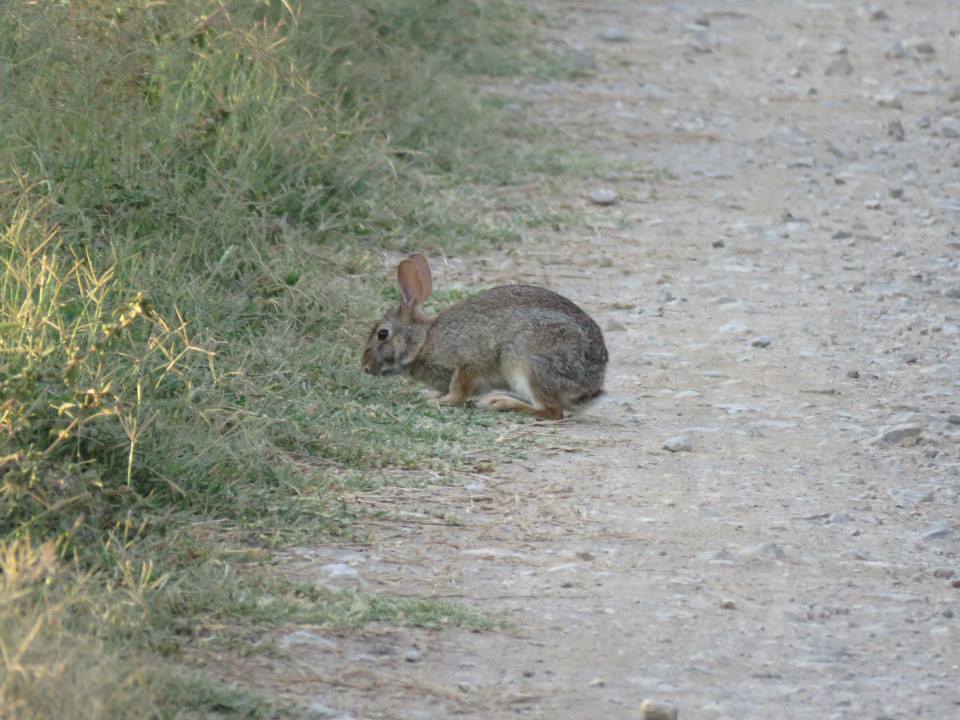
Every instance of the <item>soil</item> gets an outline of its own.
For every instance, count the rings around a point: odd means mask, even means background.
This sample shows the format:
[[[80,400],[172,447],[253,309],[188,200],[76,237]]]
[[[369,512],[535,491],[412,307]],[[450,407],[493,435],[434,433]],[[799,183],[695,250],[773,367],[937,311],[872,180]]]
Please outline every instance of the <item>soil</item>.
[[[382,593],[458,601],[507,621],[506,629],[480,632],[375,628],[344,638],[318,628],[290,627],[276,633],[277,656],[225,661],[224,674],[262,686],[303,707],[304,718],[641,718],[648,697],[674,705],[681,720],[960,718],[960,134],[960,7],[938,0],[889,1],[880,8],[842,1],[728,0],[673,2],[550,0],[548,38],[584,68],[584,76],[568,81],[487,82],[484,89],[511,96],[512,108],[565,135],[572,147],[605,160],[600,182],[562,180],[553,186],[508,189],[489,204],[532,200],[557,212],[557,225],[535,229],[518,249],[478,260],[434,259],[435,287],[484,287],[503,282],[531,282],[555,289],[587,309],[604,329],[610,353],[606,398],[582,416],[557,423],[504,423],[503,432],[533,434],[539,445],[519,462],[478,467],[453,486],[383,491],[377,498],[398,519],[370,525],[371,544],[293,548],[284,559],[290,573],[319,582]],[[588,195],[602,186],[617,193],[614,205],[592,204]],[[670,452],[664,443],[686,434],[691,451]]]

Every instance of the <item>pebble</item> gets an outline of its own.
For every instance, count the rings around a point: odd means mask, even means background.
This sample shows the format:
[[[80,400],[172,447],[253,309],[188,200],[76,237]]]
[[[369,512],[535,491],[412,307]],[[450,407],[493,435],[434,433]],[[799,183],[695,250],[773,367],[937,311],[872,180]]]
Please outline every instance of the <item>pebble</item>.
[[[907,57],[907,49],[901,41],[897,41],[885,51],[885,58],[890,59],[902,59]]]
[[[921,535],[921,540],[926,541],[944,539],[952,535],[953,529],[949,521],[945,520],[941,520],[928,527]]]
[[[605,29],[598,34],[598,37],[603,40],[609,42],[628,42],[631,38],[624,29],[617,27],[611,27]]]
[[[422,653],[418,648],[413,648],[404,653],[404,658],[407,662],[414,663],[419,661],[422,657]]]
[[[888,191],[891,197],[895,199],[902,199],[904,195],[904,189],[900,187],[891,187]]]
[[[663,448],[671,452],[692,452],[692,445],[689,436],[685,435],[678,435],[665,441]]]
[[[777,559],[786,559],[786,552],[778,545],[772,542],[766,542],[755,545],[746,547],[739,552],[745,555],[753,555]]]
[[[766,348],[770,346],[773,340],[768,336],[762,335],[755,338],[751,341],[751,346],[759,348]]]
[[[590,192],[589,197],[590,201],[597,205],[606,206],[612,205],[616,203],[618,199],[618,196],[616,192],[607,188],[598,188]]]
[[[869,19],[873,21],[881,21],[888,20],[891,18],[888,14],[884,9],[876,7],[872,7],[868,9]]]
[[[944,292],[944,296],[948,298],[955,299],[960,299],[960,285],[958,285],[947,289]]]
[[[853,379],[857,379],[861,376],[859,371],[855,369],[852,369],[847,372],[847,377]]]
[[[322,718],[333,718],[337,716],[338,711],[325,703],[323,700],[313,700],[306,708],[311,714],[313,718],[319,719]]]
[[[960,414],[950,414],[947,419],[947,423],[954,425],[960,425]]]
[[[723,325],[719,330],[723,333],[743,334],[749,332],[749,328],[742,320],[731,320]]]
[[[897,445],[919,437],[923,430],[923,425],[910,423],[912,424],[907,424],[884,428],[879,434],[868,442],[872,445],[882,444],[889,445]]]
[[[912,39],[905,44],[914,54],[921,56],[933,56],[936,52],[935,47],[928,41],[920,39]]]
[[[954,139],[960,138],[960,119],[950,116],[942,118],[941,123],[940,133],[942,137]]]
[[[918,356],[914,353],[904,353],[901,358],[905,364],[916,364],[918,361]]]
[[[643,720],[678,720],[678,708],[671,704],[651,699],[645,699],[640,706]]]
[[[888,109],[902,109],[903,105],[902,101],[897,93],[886,93],[876,96],[875,99],[876,103],[879,108]]]
[[[933,502],[935,496],[932,490],[921,488],[908,488],[892,488],[888,493],[898,507],[914,507],[923,503]]]
[[[826,67],[824,73],[827,76],[841,75],[848,76],[854,72],[853,66],[846,55],[840,55],[831,61]]]
[[[849,513],[843,512],[834,512],[829,515],[826,521],[827,524],[839,524],[853,521],[853,517]]]
[[[901,120],[895,118],[889,121],[885,125],[885,133],[896,140],[903,141],[906,136],[905,129],[901,121]]]
[[[721,609],[732,610],[737,608],[735,601],[727,599],[721,602],[720,605]]]

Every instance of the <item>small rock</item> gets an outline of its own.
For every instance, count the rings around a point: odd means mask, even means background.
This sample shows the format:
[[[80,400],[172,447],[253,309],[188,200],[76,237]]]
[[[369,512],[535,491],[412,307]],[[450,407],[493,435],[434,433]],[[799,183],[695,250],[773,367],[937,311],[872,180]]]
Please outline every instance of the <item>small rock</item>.
[[[889,48],[885,51],[885,58],[890,59],[902,59],[907,57],[907,49],[901,41],[897,41]]]
[[[721,601],[720,605],[721,609],[731,610],[736,609],[737,606],[734,600],[728,600]]]
[[[687,435],[679,435],[669,439],[664,443],[663,448],[671,452],[692,452],[692,445],[690,439]]]
[[[905,129],[901,121],[901,120],[895,118],[889,121],[885,125],[885,133],[891,137],[898,141],[903,141],[905,138]]]
[[[905,424],[883,429],[876,437],[868,442],[872,445],[882,444],[889,445],[897,445],[919,437],[923,430],[923,426],[918,424]]]
[[[854,70],[853,66],[846,55],[840,55],[832,60],[826,67],[824,72],[825,76],[832,76],[839,75],[848,76],[853,74]]]
[[[598,37],[603,40],[609,42],[628,42],[631,38],[624,29],[617,27],[611,27],[605,29],[598,34]]]
[[[766,542],[755,545],[746,547],[739,552],[745,555],[753,555],[777,559],[786,559],[786,552],[778,545],[772,542]]]
[[[914,353],[904,353],[901,358],[905,364],[916,364],[918,361],[918,356]]]
[[[953,425],[960,425],[960,414],[950,414],[947,419],[947,422]]]
[[[960,85],[953,85],[948,89],[947,94],[947,102],[953,103],[960,102]]]
[[[935,495],[933,491],[925,488],[915,488],[909,487],[891,489],[888,493],[898,507],[914,507],[923,503],[927,503],[933,501]]]
[[[843,230],[839,230],[832,235],[832,239],[838,240],[842,240],[849,239],[853,237],[853,233],[849,231]]]
[[[942,137],[954,139],[960,138],[960,119],[953,117],[944,117],[941,121],[940,133]]]
[[[861,376],[860,375],[859,371],[855,369],[852,369],[847,372],[847,377],[853,379],[857,379]]]
[[[607,322],[606,327],[607,332],[622,332],[627,330],[627,327],[622,323],[616,320],[612,319]]]
[[[713,241],[712,246],[713,248],[717,249],[725,247],[725,241],[721,239]]]
[[[920,39],[914,39],[907,42],[907,45],[913,53],[919,56],[933,56],[936,52],[935,47],[928,41]]]
[[[901,109],[904,107],[901,99],[897,93],[886,93],[875,96],[875,101],[878,107],[884,109]]]
[[[884,9],[880,8],[873,7],[868,9],[868,16],[871,21],[881,21],[888,20],[891,18]]]
[[[960,285],[958,285],[947,289],[944,292],[944,296],[948,298],[955,299],[960,299]]]
[[[726,323],[719,329],[721,333],[744,334],[749,332],[749,328],[743,321],[737,320],[733,320]]]
[[[888,189],[888,191],[891,197],[895,199],[902,199],[904,195],[904,189],[900,187],[892,187]]]
[[[939,568],[934,570],[933,575],[935,578],[942,579],[950,579],[955,575],[955,571],[953,569],[945,568]]]
[[[668,703],[651,699],[645,699],[640,706],[643,720],[678,720],[678,708]]]
[[[590,192],[589,197],[590,201],[597,205],[606,206],[612,205],[617,202],[618,196],[616,192],[607,188],[599,188]]]
[[[408,662],[413,663],[418,662],[422,658],[422,654],[420,650],[416,648],[412,648],[404,654],[404,659]]]
[[[317,720],[331,718],[335,718],[338,714],[337,710],[331,707],[321,700],[314,700],[306,706],[307,711],[311,714],[313,720]]]
[[[759,348],[766,348],[770,346],[773,340],[768,336],[763,335],[755,338],[751,341],[751,346]]]
[[[948,608],[944,610],[943,609],[942,616],[949,619],[954,617],[955,615],[954,611],[952,609]]]
[[[844,512],[835,512],[830,514],[826,521],[827,524],[839,524],[853,521],[853,517],[848,513]]]
[[[864,206],[866,209],[877,210],[881,209],[882,204],[879,198],[874,197],[864,201]]]
[[[588,684],[591,687],[606,687],[606,681],[600,678],[595,678],[590,680]]]
[[[928,527],[920,536],[921,540],[928,541],[948,538],[952,533],[952,527],[949,521],[941,520]]]

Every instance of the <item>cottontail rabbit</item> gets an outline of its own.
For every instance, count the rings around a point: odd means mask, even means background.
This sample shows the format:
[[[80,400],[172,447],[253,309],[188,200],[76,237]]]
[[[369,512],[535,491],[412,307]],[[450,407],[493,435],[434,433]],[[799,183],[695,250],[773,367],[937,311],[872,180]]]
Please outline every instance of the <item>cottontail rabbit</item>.
[[[397,272],[402,304],[387,311],[373,329],[363,350],[362,367],[367,373],[379,375],[406,373],[444,394],[438,401],[445,405],[461,405],[477,391],[508,390],[511,394],[493,393],[478,399],[477,406],[504,411],[526,411],[542,418],[555,419],[601,395],[608,355],[602,334],[595,321],[571,301],[544,288],[527,285],[502,285],[457,303],[430,319],[421,310],[432,290],[432,275],[425,256],[416,253],[399,263]]]

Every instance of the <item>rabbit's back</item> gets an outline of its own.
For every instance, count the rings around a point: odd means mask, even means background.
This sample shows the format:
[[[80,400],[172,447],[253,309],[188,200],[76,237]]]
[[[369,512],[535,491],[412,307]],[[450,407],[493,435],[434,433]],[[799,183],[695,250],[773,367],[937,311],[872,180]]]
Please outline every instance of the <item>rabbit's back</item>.
[[[476,372],[481,383],[491,387],[511,385],[510,376],[528,372],[533,364],[552,376],[546,383],[561,386],[571,402],[597,394],[602,387],[607,352],[601,331],[590,316],[568,299],[544,288],[528,285],[508,285],[493,288],[450,307],[437,316],[418,358],[414,374],[438,389],[449,380],[454,368],[469,366]]]

